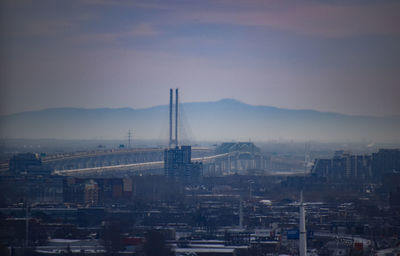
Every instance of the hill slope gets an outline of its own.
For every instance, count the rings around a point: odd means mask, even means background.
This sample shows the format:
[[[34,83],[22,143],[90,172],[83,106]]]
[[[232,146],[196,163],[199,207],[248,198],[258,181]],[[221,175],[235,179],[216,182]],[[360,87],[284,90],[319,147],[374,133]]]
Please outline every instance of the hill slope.
[[[277,139],[347,141],[372,140],[386,142],[398,142],[400,138],[400,117],[387,117],[353,116],[309,110],[294,110],[263,106],[248,105],[232,99],[226,99],[215,102],[185,103],[181,105],[180,137],[201,140],[266,140]],[[96,109],[60,108],[29,112],[24,112],[0,117],[0,136],[4,138],[46,138],[69,139],[123,139],[129,129],[133,129],[135,138],[152,139],[166,139],[168,135],[168,105],[142,109],[123,108],[119,109]]]

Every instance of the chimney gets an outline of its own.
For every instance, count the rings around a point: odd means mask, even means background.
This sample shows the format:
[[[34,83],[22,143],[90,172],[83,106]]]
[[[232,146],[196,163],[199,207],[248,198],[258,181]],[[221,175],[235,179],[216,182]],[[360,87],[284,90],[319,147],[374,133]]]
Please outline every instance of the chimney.
[[[306,256],[307,254],[307,237],[305,225],[305,213],[303,199],[303,191],[301,191],[300,198],[300,220],[299,227],[300,231],[299,244],[299,255],[302,256]]]

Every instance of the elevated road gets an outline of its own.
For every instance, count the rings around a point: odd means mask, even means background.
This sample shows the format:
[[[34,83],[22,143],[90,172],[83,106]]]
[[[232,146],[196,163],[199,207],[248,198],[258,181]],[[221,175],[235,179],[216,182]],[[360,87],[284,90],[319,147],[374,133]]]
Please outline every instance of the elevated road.
[[[143,148],[121,149],[95,150],[89,151],[82,151],[66,153],[58,154],[54,154],[42,157],[42,163],[48,163],[63,160],[69,160],[83,158],[100,157],[105,156],[122,155],[136,153],[162,153],[165,149],[160,147],[158,148]],[[207,152],[211,150],[208,148],[200,147],[193,147],[192,150],[198,152]]]
[[[57,154],[41,157],[44,168],[54,170],[54,174],[61,175],[79,177],[122,177],[132,175],[141,175],[164,174],[164,148],[136,148],[134,149],[118,149],[98,150]],[[245,151],[241,148],[236,151],[223,152],[216,154],[214,149],[193,147],[192,150],[192,162],[203,162],[203,175],[217,176],[232,173],[243,172],[250,169],[265,170],[267,167],[267,162],[265,157],[258,153]],[[3,163],[0,167],[7,171],[8,163]]]
[[[53,174],[68,176],[101,176],[105,175],[110,176],[127,174],[125,175],[134,174],[138,175],[142,174],[155,173],[162,171],[164,167],[164,161],[154,161],[152,162],[136,163],[130,164],[126,164],[107,166],[100,167],[84,168],[68,170],[56,170]],[[220,160],[224,160],[227,158],[235,156],[236,152],[227,153],[204,157],[196,158],[192,158],[192,162],[201,162],[205,165],[210,164],[215,164],[216,161]]]
[[[157,152],[161,152],[164,150],[161,148],[135,148],[133,149],[118,149],[100,150],[84,151],[72,152],[68,153],[54,154],[42,157],[42,162],[45,163],[49,163],[62,160],[70,160],[82,158],[98,157],[116,155],[120,155],[130,153],[138,153]]]
[[[52,154],[41,157],[42,164],[56,170],[71,170],[87,168],[92,168],[108,166],[122,165],[126,165],[140,163],[161,161],[163,158],[164,148],[133,148],[131,149],[108,149],[72,152]],[[198,157],[213,154],[213,150],[208,148],[200,147],[193,147],[192,149],[193,154]],[[9,168],[9,161],[2,161],[0,164],[0,171],[7,171]]]

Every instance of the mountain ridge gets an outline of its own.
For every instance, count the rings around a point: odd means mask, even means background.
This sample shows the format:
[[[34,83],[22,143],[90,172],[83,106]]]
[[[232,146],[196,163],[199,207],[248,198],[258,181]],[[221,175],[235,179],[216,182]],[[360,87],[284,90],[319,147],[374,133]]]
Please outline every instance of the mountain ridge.
[[[189,102],[180,103],[186,105],[199,104],[220,103],[231,102],[252,107],[273,109],[276,110],[292,111],[301,112],[311,112],[323,114],[328,114],[345,116],[352,117],[359,117],[382,118],[400,118],[400,115],[377,116],[373,115],[353,114],[348,114],[336,112],[328,111],[324,111],[312,109],[295,109],[278,107],[274,106],[264,105],[256,105],[250,104],[231,98],[225,98],[215,101]],[[153,106],[140,108],[124,107],[101,107],[97,108],[77,107],[53,107],[35,110],[24,111],[8,114],[4,114],[0,115],[0,118],[4,117],[17,115],[21,114],[34,113],[39,112],[72,110],[87,111],[96,111],[105,110],[103,111],[114,110],[120,111],[127,110],[132,110],[136,111],[152,109],[169,106],[167,105],[157,105]]]
[[[267,140],[277,138],[283,138],[299,140],[315,139],[320,140],[363,140],[390,141],[398,139],[398,131],[400,131],[400,117],[380,117],[374,116],[352,115],[308,109],[301,110],[280,108],[269,106],[247,104],[234,99],[224,99],[217,101],[181,103],[180,129],[188,138],[195,137],[202,140],[211,139],[227,140],[242,139]],[[0,116],[0,136],[4,138],[23,138],[88,139],[98,138],[105,139],[119,139],[130,129],[134,129],[136,137],[145,139],[160,138],[168,137],[168,105],[160,105],[147,108],[97,108],[93,109],[85,108],[51,108],[35,111],[29,111]]]

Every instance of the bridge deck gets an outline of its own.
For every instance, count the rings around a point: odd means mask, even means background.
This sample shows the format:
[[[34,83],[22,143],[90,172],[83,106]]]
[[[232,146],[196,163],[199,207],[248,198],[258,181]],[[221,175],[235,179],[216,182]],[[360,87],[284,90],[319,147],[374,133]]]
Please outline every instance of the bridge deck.
[[[154,162],[137,163],[131,164],[127,164],[117,165],[98,167],[87,168],[77,169],[58,171],[57,170],[53,173],[60,175],[68,175],[66,176],[77,174],[102,174],[106,172],[119,171],[130,171],[128,172],[142,171],[154,169],[160,169],[164,168],[164,161],[156,161]],[[221,154],[212,156],[197,158],[192,158],[192,162],[201,162],[204,164],[211,163],[218,159],[222,158],[227,157],[234,153],[225,153]]]

